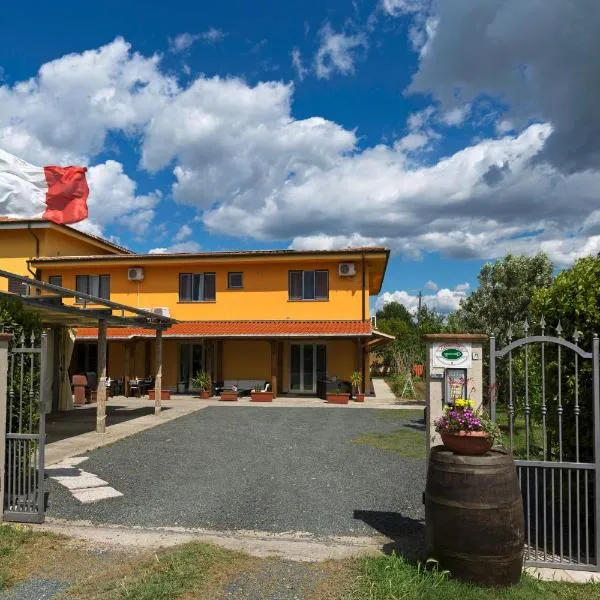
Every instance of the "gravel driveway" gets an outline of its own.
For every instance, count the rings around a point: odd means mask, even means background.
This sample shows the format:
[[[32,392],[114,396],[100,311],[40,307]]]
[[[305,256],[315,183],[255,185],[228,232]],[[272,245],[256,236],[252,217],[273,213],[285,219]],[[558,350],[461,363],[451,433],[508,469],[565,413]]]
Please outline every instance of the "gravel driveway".
[[[388,432],[402,425],[398,411],[335,408],[251,407],[210,407],[92,452],[81,467],[105,480],[124,496],[85,505],[75,500],[67,489],[51,480],[48,516],[72,519],[86,519],[98,524],[110,523],[128,525],[197,527],[230,530],[239,529],[279,532],[299,531],[320,535],[369,535],[388,527],[413,530],[422,526],[417,522],[423,518],[422,495],[425,484],[425,460],[403,458],[395,453],[353,443],[352,439],[362,432]]]

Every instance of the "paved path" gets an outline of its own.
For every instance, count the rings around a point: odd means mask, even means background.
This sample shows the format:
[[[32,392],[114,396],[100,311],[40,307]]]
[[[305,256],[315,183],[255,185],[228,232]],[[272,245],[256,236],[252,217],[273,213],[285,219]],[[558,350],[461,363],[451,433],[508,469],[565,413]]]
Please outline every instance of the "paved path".
[[[398,429],[404,411],[350,410],[343,406],[320,411],[309,408],[273,407],[262,409],[239,406],[235,409],[219,406],[205,409],[91,452],[84,467],[119,490],[124,496],[90,504],[80,504],[65,488],[50,482],[49,517],[86,520],[96,524],[118,524],[127,526],[200,528],[276,532],[306,532],[313,535],[373,535],[376,531],[392,537],[413,534],[422,530],[423,509],[421,496],[425,483],[425,460],[403,458],[397,454],[352,443],[353,438],[363,432],[383,432]]]
[[[383,378],[374,378],[372,381],[374,390],[375,392],[375,396],[378,402],[386,402],[394,404],[397,402],[397,399],[390,387],[387,383]]]

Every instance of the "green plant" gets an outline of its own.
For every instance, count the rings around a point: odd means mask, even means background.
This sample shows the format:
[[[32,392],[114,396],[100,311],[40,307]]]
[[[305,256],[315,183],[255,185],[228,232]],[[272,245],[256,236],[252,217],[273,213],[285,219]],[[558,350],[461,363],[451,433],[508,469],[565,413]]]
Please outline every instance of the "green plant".
[[[434,422],[436,432],[441,433],[458,433],[462,431],[469,432],[485,432],[493,443],[501,441],[501,432],[497,423],[491,420],[487,414],[481,409],[473,410],[474,402],[466,399],[459,399],[454,402],[452,406],[445,407],[443,416],[438,419]]]
[[[352,386],[356,391],[356,393],[360,393],[360,388],[362,381],[362,375],[359,371],[354,371],[352,374],[350,379]]]
[[[200,389],[202,391],[209,391],[211,388],[211,379],[210,375],[205,371],[201,370],[196,373],[192,380],[192,385],[196,388]]]
[[[261,383],[255,383],[252,389],[253,392],[261,392],[263,389],[263,385],[259,384]]]

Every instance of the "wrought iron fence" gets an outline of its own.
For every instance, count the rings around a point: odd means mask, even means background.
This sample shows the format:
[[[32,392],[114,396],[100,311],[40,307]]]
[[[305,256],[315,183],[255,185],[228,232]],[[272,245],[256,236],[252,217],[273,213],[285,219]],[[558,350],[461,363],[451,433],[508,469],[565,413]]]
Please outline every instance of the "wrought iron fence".
[[[563,338],[560,323],[556,329],[556,336],[546,335],[544,318],[540,321],[541,335],[529,335],[529,323],[524,324],[525,337],[513,341],[510,329],[506,346],[496,350],[496,338],[490,338],[490,403],[492,416],[505,431],[510,449],[515,457],[524,504],[526,528],[526,564],[533,566],[560,566],[571,569],[600,570],[600,536],[598,530],[600,514],[600,343],[597,334],[592,338],[592,351],[588,352],[579,347],[580,335],[576,330],[572,336],[573,342]]]
[[[45,401],[43,391],[46,371],[47,339],[45,332],[38,341],[32,333],[30,337],[24,335],[9,349],[8,362],[6,444],[6,465],[4,520],[11,521],[37,523],[43,522],[45,510],[44,461],[45,423]]]

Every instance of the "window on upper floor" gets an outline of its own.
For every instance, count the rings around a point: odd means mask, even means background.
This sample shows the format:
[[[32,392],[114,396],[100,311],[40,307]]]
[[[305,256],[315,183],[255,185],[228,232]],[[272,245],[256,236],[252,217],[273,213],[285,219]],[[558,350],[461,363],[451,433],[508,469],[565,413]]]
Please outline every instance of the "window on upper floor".
[[[243,272],[228,272],[228,289],[243,289]]]
[[[53,275],[49,276],[48,281],[49,284],[57,286],[62,287],[62,276],[60,275]]]
[[[328,300],[329,296],[329,272],[326,270],[294,270],[289,272],[289,287],[288,291],[290,300]]]
[[[216,300],[216,276],[214,272],[209,273],[180,273],[179,278],[179,302],[208,302]]]
[[[19,295],[27,295],[27,288],[25,284],[20,280],[12,277],[8,277],[8,292]]]
[[[109,300],[110,298],[110,275],[76,275],[76,291],[82,293]],[[76,303],[83,303],[83,300],[78,299]]]

